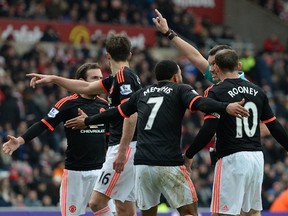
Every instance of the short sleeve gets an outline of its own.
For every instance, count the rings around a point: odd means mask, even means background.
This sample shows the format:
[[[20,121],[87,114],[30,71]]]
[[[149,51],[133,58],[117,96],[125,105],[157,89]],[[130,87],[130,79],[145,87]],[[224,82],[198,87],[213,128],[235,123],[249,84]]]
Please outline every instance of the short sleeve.
[[[194,110],[192,110],[193,103],[198,99],[202,97],[190,86],[188,85],[180,85],[179,88],[179,92],[181,99],[181,100],[185,107],[189,109],[192,112],[194,112]]]
[[[127,101],[123,103],[118,106],[118,109],[120,113],[123,117],[128,117],[136,112],[137,112],[137,103],[139,96],[141,92],[141,90],[139,90],[133,94]]]
[[[103,90],[107,93],[109,93],[110,88],[111,89],[113,82],[113,76],[108,76],[110,77],[105,78],[101,80],[100,79],[100,84]]]
[[[119,90],[120,102],[122,103],[126,101],[133,93],[140,89],[141,89],[141,85],[140,80],[134,73],[127,68],[122,69],[124,70],[119,71],[116,75],[116,79],[119,86]]]

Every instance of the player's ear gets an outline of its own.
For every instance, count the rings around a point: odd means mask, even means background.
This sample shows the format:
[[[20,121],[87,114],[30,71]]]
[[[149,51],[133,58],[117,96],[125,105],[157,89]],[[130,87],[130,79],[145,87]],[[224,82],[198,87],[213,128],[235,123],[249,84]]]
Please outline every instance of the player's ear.
[[[106,56],[107,60],[110,60],[111,58],[111,56],[107,51]]]
[[[238,70],[241,70],[242,66],[242,64],[239,60],[238,65]]]
[[[130,52],[128,58],[128,60],[130,60],[132,56],[132,52]]]
[[[175,73],[172,77],[172,81],[176,83],[177,83],[177,78]]]
[[[172,81],[176,83],[180,83],[180,79],[177,73],[172,76]]]

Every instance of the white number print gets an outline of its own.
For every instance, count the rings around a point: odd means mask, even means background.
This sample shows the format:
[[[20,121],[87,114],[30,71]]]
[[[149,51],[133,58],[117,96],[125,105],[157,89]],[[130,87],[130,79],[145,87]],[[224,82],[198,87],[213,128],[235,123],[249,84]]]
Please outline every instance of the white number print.
[[[156,116],[161,105],[162,105],[163,101],[164,98],[162,97],[152,97],[154,98],[149,98],[149,101],[148,99],[147,104],[156,104],[153,107],[148,119],[147,124],[146,122],[145,130],[151,130],[152,127]]]
[[[236,118],[236,138],[242,138],[243,136],[243,128],[244,130],[244,131],[248,137],[253,137],[255,134],[257,128],[258,122],[258,111],[256,106],[255,103],[251,102],[247,102],[243,107],[252,112],[250,112],[250,119],[252,115],[252,124],[250,129],[249,127],[248,118],[242,118],[244,119],[238,118]]]

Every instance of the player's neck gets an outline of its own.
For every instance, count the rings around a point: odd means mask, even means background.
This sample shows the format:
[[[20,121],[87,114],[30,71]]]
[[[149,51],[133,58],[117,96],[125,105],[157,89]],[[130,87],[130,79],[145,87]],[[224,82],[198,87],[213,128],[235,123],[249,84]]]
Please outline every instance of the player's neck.
[[[80,94],[81,97],[86,99],[90,99],[91,100],[96,98],[98,96],[96,95],[92,95]]]
[[[220,78],[221,80],[230,79],[235,79],[239,78],[239,76],[238,71],[232,71],[234,72],[230,72],[222,73],[220,74]]]
[[[129,62],[127,61],[122,61],[118,62],[111,60],[110,63],[110,68],[113,76],[117,74],[116,73],[120,70],[122,69],[120,68],[127,66],[125,67],[129,67]]]

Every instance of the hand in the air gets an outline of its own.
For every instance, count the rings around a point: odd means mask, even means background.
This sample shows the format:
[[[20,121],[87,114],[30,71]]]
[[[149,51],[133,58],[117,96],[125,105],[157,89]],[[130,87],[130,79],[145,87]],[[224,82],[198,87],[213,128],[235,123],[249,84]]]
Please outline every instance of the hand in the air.
[[[167,21],[157,9],[155,9],[155,11],[157,15],[157,17],[156,18],[152,18],[152,20],[154,23],[156,27],[161,33],[166,34],[164,33],[168,32],[169,28],[167,22]]]

